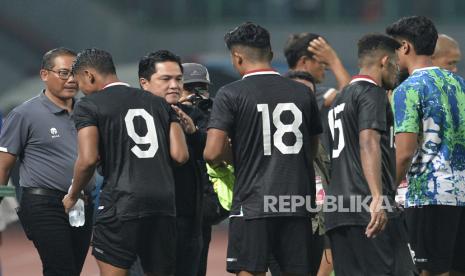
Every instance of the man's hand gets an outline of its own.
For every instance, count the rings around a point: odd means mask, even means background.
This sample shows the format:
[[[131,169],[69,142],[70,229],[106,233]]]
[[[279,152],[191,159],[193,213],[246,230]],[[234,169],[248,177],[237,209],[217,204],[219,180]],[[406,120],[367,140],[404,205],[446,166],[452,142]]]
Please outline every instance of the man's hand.
[[[366,229],[365,235],[366,234],[368,238],[375,238],[377,234],[378,234],[384,230],[386,226],[388,220],[385,211],[381,208],[382,206],[383,201],[381,197],[374,197],[370,205],[370,209],[371,219]]]
[[[196,133],[197,129],[192,119],[184,112],[178,107],[174,105],[172,105],[173,110],[174,109],[178,116],[180,120],[180,123],[185,133],[190,134]]]
[[[332,47],[321,37],[319,37],[309,42],[308,51],[312,52],[314,55],[314,57],[317,61],[326,63],[329,67],[332,67],[339,59],[336,53]]]
[[[337,54],[334,50],[321,36],[309,42],[308,51],[314,53],[314,58],[319,62],[326,64],[333,73],[336,78],[338,85],[338,90],[342,90],[350,81],[351,77],[343,65]]]
[[[69,213],[69,211],[76,203],[78,199],[78,197],[75,197],[68,193],[63,199],[62,202],[64,206],[66,214],[67,213]]]

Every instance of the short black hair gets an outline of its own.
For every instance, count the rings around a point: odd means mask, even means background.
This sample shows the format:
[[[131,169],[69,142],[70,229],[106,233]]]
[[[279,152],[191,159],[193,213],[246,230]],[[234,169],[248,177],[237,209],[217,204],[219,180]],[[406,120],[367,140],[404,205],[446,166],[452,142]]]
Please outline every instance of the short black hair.
[[[391,36],[395,38],[402,38],[407,40],[412,43],[415,51],[417,55],[424,55],[431,56],[434,52],[436,44],[438,37],[438,33],[436,28],[433,22],[428,18],[424,16],[412,16],[406,17],[400,19],[386,28],[386,33]]]
[[[297,64],[298,60],[303,56],[311,58],[315,55],[313,53],[307,50],[309,44],[312,40],[317,39],[320,35],[312,33],[301,33],[299,34],[291,34],[288,39],[284,48],[284,54],[286,58],[289,68],[294,69]]]
[[[71,56],[75,57],[77,55],[74,51],[64,47],[60,47],[48,51],[43,55],[41,65],[41,69],[51,69],[55,66],[54,61],[56,57],[61,56]]]
[[[99,73],[105,75],[116,75],[116,71],[111,54],[101,49],[95,48],[90,48],[82,51],[78,53],[75,63],[73,65],[73,73],[76,73],[87,68],[91,68],[95,69]]]
[[[290,79],[294,79],[292,80],[298,79],[305,80],[313,84],[314,88],[316,86],[315,83],[315,81],[313,77],[310,73],[303,71],[296,71],[292,70],[288,72],[284,75],[284,76]]]
[[[358,42],[358,55],[359,61],[367,56],[372,55],[375,51],[383,51],[387,53],[392,54],[401,46],[399,42],[392,38],[385,35],[379,34],[367,34],[361,38]]]
[[[236,46],[243,46],[251,48],[256,50],[258,54],[251,58],[267,59],[270,60],[272,56],[271,51],[270,33],[264,28],[257,24],[250,22],[245,22],[232,30],[225,34],[224,39],[226,45],[229,50]]]
[[[171,52],[167,50],[161,50],[150,53],[140,59],[138,69],[138,77],[143,78],[149,81],[151,77],[156,71],[156,64],[166,62],[176,62],[179,66],[183,73],[183,69],[180,57]]]

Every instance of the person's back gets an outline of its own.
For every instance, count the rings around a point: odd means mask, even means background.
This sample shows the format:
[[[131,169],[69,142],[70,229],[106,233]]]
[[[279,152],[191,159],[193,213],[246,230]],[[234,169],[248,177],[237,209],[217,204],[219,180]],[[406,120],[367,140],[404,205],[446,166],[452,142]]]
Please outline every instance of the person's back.
[[[234,67],[244,78],[221,88],[215,99],[208,127],[207,143],[204,153],[205,159],[213,169],[226,163],[234,164],[236,180],[234,185],[232,206],[230,214],[229,240],[227,258],[227,270],[232,273],[265,273],[270,265],[271,255],[275,258],[282,272],[306,275],[311,272],[310,258],[311,234],[311,223],[306,206],[310,206],[315,194],[315,180],[313,162],[318,146],[318,135],[322,131],[316,99],[306,86],[280,76],[271,66],[272,53],[269,32],[261,26],[251,23],[244,23],[225,35],[225,42],[230,51]],[[230,149],[230,142],[232,146],[232,157]]]
[[[139,89],[119,85],[109,87],[100,92],[86,97],[79,103],[80,107],[95,112],[95,122],[99,127],[100,145],[99,149],[103,174],[105,181],[102,190],[103,194],[111,193],[111,201],[116,203],[118,214],[124,219],[156,214],[163,215],[175,215],[174,198],[174,186],[168,142],[169,136],[169,122],[176,119],[167,103],[161,98]],[[81,128],[89,122],[85,118],[80,124]],[[78,113],[74,116],[79,119],[80,114]],[[102,195],[102,201],[106,198]]]
[[[344,206],[350,206],[350,201],[355,195],[364,198],[371,195],[363,169],[361,157],[360,131],[369,128],[380,130],[381,166],[382,193],[389,200],[390,206],[394,206],[394,200],[396,189],[394,185],[395,165],[395,151],[393,141],[393,115],[384,89],[376,84],[373,80],[364,76],[359,77],[355,76],[353,81],[343,89],[343,93],[337,96],[328,114],[329,128],[331,130],[328,134],[330,143],[331,153],[330,151],[332,170],[331,183],[334,185],[329,185],[327,194],[336,197],[342,197]],[[370,212],[326,212],[326,225],[327,231],[342,224],[366,224],[370,219]],[[384,108],[383,117],[376,113]],[[397,216],[398,212],[388,213],[388,216]],[[371,105],[374,101],[378,105]],[[350,181],[350,185],[346,184]]]
[[[87,179],[91,177],[98,165],[102,168],[104,183],[93,231],[93,254],[97,260],[102,275],[126,275],[134,262],[139,258],[145,274],[172,275],[175,270],[176,227],[175,212],[174,182],[171,169],[172,163],[183,164],[189,157],[187,147],[181,127],[175,113],[163,99],[139,89],[129,88],[128,84],[119,81],[111,55],[105,51],[93,48],[84,50],[79,53],[73,66],[73,73],[80,88],[87,96],[77,103],[73,117],[78,133],[78,144],[79,152],[74,171],[74,179],[71,191],[63,198],[63,205],[66,211],[74,206]]]
[[[465,177],[465,169],[463,165],[465,156],[465,81],[459,76],[449,71],[435,67],[417,69],[396,89],[393,103],[395,112],[396,132],[419,132],[421,150],[416,151],[408,176],[409,186],[406,203],[407,206],[417,206],[433,204],[448,205],[465,205],[465,192],[459,188]],[[411,107],[420,112],[410,113]]]
[[[259,75],[249,74],[244,75],[244,79],[223,87],[219,92],[217,101],[222,101],[225,97],[232,103],[231,110],[235,115],[233,128],[228,132],[232,141],[236,175],[235,194],[233,201],[232,214],[238,214],[242,208],[245,217],[283,216],[283,213],[264,213],[264,196],[294,195],[313,196],[315,192],[313,181],[314,173],[310,153],[309,144],[306,139],[318,131],[319,121],[315,98],[305,86],[280,76],[275,71],[270,74]],[[211,117],[210,126],[216,123],[216,117]],[[304,208],[298,209],[297,213],[304,214]],[[221,106],[229,103],[219,102]]]

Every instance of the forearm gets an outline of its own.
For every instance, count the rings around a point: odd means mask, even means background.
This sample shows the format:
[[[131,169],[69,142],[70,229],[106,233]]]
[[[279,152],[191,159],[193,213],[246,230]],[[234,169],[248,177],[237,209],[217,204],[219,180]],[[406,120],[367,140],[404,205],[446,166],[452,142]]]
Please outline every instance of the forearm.
[[[395,184],[397,188],[405,177],[407,173],[411,163],[411,157],[405,156],[396,156],[396,173]]]
[[[415,133],[397,133],[395,137],[396,149],[396,176],[395,183],[397,187],[400,184],[406,175],[418,146],[418,140],[417,142],[418,135]]]
[[[0,185],[7,185],[9,179],[10,173],[15,164],[16,160],[16,156],[9,153],[0,152]]]
[[[97,163],[84,162],[82,161],[78,158],[75,165],[74,172],[72,187],[70,194],[72,197],[77,198],[81,192],[93,177]]]
[[[7,185],[9,177],[9,170],[7,170],[4,168],[0,168],[0,185],[4,185],[3,186]]]
[[[361,145],[360,150],[361,161],[364,175],[368,184],[370,191],[372,197],[380,197],[382,194],[381,166],[381,151],[379,143],[373,142],[369,142]]]
[[[345,68],[342,63],[340,59],[336,56],[330,64],[330,68],[334,75],[338,84],[338,90],[340,91],[349,83],[351,79],[350,75]]]

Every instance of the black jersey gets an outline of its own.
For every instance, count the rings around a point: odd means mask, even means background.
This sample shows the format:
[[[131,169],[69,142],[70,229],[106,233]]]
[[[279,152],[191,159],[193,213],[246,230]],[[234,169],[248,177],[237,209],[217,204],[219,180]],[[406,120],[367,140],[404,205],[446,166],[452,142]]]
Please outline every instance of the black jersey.
[[[255,218],[273,216],[305,216],[309,214],[304,206],[287,212],[284,208],[275,213],[270,209],[265,213],[264,197],[276,197],[279,201],[279,195],[285,201],[289,202],[289,196],[307,196],[314,199],[315,191],[315,180],[309,140],[311,136],[320,134],[322,130],[318,109],[315,97],[305,85],[283,77],[273,71],[265,71],[245,75],[243,79],[222,87],[215,98],[210,120],[209,127],[225,131],[231,139],[232,145],[236,179],[234,188],[231,215],[249,218]]]
[[[334,196],[339,202],[342,198],[343,208],[350,208],[350,199],[354,205],[357,197],[362,200],[371,195],[363,170],[360,156],[359,133],[365,129],[374,129],[380,132],[381,136],[380,142],[382,163],[381,167],[383,195],[387,196],[390,206],[394,206],[395,188],[395,152],[393,140],[393,116],[387,96],[386,91],[369,78],[363,77],[356,77],[337,97],[328,113],[327,122],[329,126],[329,137],[332,173],[330,184],[326,192],[327,198]],[[372,216],[361,207],[360,210],[326,212],[326,230],[345,225],[367,225]],[[393,217],[395,211],[387,215]]]
[[[97,126],[99,133],[99,151],[104,182],[102,192],[105,196],[101,205],[116,204],[117,214],[123,219],[130,219],[150,215],[175,215],[175,192],[169,147],[169,139],[170,123],[178,120],[176,114],[163,98],[155,96],[146,91],[121,85],[115,85],[81,99],[76,105],[74,112],[74,121],[78,130],[88,126]]]

